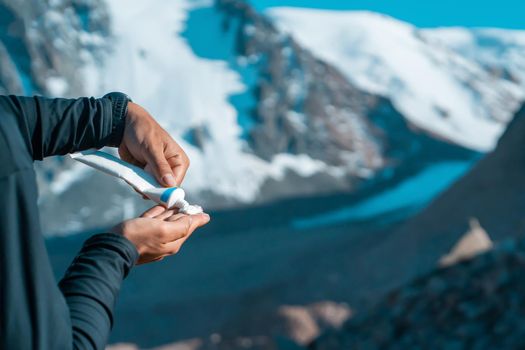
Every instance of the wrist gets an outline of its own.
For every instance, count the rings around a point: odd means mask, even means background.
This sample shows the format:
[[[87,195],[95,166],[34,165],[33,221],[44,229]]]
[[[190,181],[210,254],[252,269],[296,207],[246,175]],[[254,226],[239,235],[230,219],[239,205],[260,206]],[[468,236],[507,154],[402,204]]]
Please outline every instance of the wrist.
[[[128,219],[128,221],[124,221],[118,224],[111,228],[108,232],[113,234],[118,235],[123,237],[132,244],[139,253],[139,256],[142,252],[141,249],[138,243],[138,242],[132,233],[134,229],[130,228],[130,223]]]
[[[142,108],[139,105],[129,101],[127,107],[128,107],[125,125],[132,125],[136,123],[141,117],[141,112]]]
[[[112,106],[112,117],[111,115],[112,123],[112,129],[110,137],[108,141],[107,146],[118,147],[122,140],[124,133],[125,126],[128,113],[129,103],[131,102],[131,98],[125,94],[120,92],[113,92],[106,94],[103,98],[107,99],[111,102]]]

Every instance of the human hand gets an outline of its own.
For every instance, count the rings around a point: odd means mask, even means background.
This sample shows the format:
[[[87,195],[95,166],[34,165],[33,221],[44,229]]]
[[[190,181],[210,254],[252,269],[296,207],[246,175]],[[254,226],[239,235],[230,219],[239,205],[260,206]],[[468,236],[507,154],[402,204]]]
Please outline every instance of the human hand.
[[[123,160],[140,167],[153,174],[159,183],[168,187],[179,186],[183,180],[190,163],[189,159],[184,151],[158,123],[153,118],[145,109],[135,103],[129,102],[123,137],[118,150],[120,156]]]
[[[139,258],[136,264],[142,264],[160,260],[167,256],[176,254],[184,243],[198,227],[203,226],[209,222],[210,218],[208,214],[187,215],[179,213],[175,210],[167,210],[161,206],[155,206],[144,213],[138,218],[127,220],[114,227],[111,232],[121,234],[134,244],[139,253]]]

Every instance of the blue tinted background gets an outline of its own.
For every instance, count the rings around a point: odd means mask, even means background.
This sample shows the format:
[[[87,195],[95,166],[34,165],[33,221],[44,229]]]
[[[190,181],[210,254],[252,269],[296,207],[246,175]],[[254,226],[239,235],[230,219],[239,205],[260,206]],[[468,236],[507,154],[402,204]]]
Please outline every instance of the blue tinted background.
[[[455,26],[482,27],[496,27],[518,29],[525,29],[525,0],[478,1],[472,0],[443,0],[439,1],[403,0],[249,0],[252,4],[260,10],[277,6],[291,6],[326,9],[343,10],[368,10],[383,13],[414,24],[419,27]]]

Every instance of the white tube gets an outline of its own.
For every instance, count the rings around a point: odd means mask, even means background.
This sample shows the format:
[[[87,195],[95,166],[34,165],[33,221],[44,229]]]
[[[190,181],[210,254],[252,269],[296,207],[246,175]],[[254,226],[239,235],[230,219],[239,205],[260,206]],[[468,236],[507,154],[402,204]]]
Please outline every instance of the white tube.
[[[138,191],[150,199],[168,208],[179,207],[179,212],[190,215],[198,214],[204,212],[200,206],[190,205],[185,199],[185,193],[183,189],[178,187],[165,188],[160,185],[154,177],[141,168],[126,162],[110,154],[95,150],[88,150],[69,155],[74,159],[105,173],[122,179]]]

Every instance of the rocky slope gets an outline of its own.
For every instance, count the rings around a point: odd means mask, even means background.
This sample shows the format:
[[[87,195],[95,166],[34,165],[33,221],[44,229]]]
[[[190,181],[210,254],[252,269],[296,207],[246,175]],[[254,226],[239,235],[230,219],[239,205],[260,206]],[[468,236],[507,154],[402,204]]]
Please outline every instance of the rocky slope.
[[[261,158],[269,160],[278,153],[305,154],[331,165],[344,166],[349,175],[368,177],[384,164],[380,140],[379,130],[366,117],[381,101],[375,96],[365,93],[349,83],[335,68],[318,59],[295,42],[293,38],[278,31],[271,22],[242,1],[218,0],[214,10],[207,8],[202,11],[215,11],[225,36],[235,38],[230,49],[234,54],[233,61],[228,63],[237,70],[248,69],[255,75],[255,84],[249,88],[257,103],[252,106],[254,110],[244,110],[238,106],[238,119],[251,120],[251,125],[247,127],[245,136],[252,151]]]
[[[506,240],[492,251],[468,261],[431,273],[391,293],[372,310],[364,313],[347,322],[341,330],[327,333],[314,341],[308,348],[314,350],[371,349],[519,349],[525,346],[524,312],[525,308],[525,283],[522,277],[522,272],[525,265],[525,240]]]
[[[525,108],[521,108],[514,118],[495,151],[489,154],[483,159],[465,176],[458,181],[429,205],[424,211],[390,232],[387,237],[371,247],[357,263],[369,269],[370,281],[360,280],[361,286],[372,284],[380,285],[383,290],[396,288],[408,282],[418,275],[432,271],[445,254],[450,252],[463,233],[468,231],[471,218],[477,219],[483,229],[490,233],[490,237],[496,244],[504,239],[522,237],[525,224],[520,208],[524,207],[525,175],[525,163],[521,145],[525,142]],[[385,264],[385,257],[396,257],[389,259]]]

